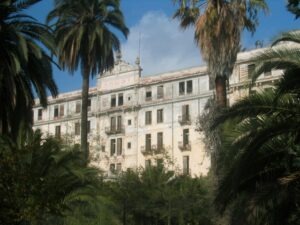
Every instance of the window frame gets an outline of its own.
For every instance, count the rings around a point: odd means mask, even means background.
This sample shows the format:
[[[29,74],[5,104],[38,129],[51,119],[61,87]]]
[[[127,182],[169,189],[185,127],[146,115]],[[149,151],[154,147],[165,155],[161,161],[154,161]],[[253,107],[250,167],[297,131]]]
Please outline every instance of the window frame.
[[[38,112],[37,115],[38,113],[37,120],[40,121],[43,119],[43,109],[38,109]]]
[[[113,94],[112,96],[111,94],[110,104],[111,108],[115,108],[117,105],[117,98],[115,94]]]
[[[77,137],[78,136],[82,133],[81,132],[80,122],[75,122],[74,127],[74,133]]]
[[[146,111],[145,114],[145,125],[151,125],[152,123],[152,111]]]
[[[187,81],[186,82],[186,93],[188,94],[192,94],[193,92],[193,80],[189,80]]]
[[[184,95],[185,93],[185,81],[181,81],[180,83],[179,81],[179,95]]]
[[[163,113],[164,115],[164,110],[162,109],[158,109],[157,112],[157,123],[163,123],[164,121],[164,116]]]

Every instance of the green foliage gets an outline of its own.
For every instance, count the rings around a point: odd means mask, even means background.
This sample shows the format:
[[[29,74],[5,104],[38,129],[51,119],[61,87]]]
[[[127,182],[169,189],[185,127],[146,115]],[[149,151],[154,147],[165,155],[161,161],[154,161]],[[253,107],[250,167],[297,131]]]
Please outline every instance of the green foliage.
[[[246,29],[253,33],[258,23],[258,13],[261,11],[267,11],[267,3],[263,0],[246,0],[238,1],[232,0],[228,1],[222,0],[174,0],[173,2],[178,5],[178,9],[175,13],[173,17],[179,19],[181,23],[180,27],[185,28],[192,25],[195,26],[195,40],[201,50],[202,55],[208,66],[208,70],[213,77],[222,76],[228,77],[232,72],[238,51],[240,50],[240,38],[241,32]]]
[[[177,176],[172,172],[168,171],[161,166],[156,167],[150,167],[135,172],[130,170],[120,175],[116,182],[109,183],[110,194],[109,194],[118,207],[120,213],[119,217],[123,224],[176,224],[212,224],[212,217],[210,183],[208,178],[192,178],[188,176]]]
[[[207,69],[211,77],[215,81],[216,101],[219,107],[226,107],[227,101],[226,82],[233,71],[237,55],[241,48],[240,43],[241,35],[244,29],[246,29],[253,33],[258,23],[258,13],[261,11],[267,11],[267,5],[265,0],[179,0],[172,0],[179,7],[173,17],[179,19],[181,28],[185,28],[191,25],[195,25],[195,41],[201,50],[202,58],[207,62]]]
[[[47,20],[53,23],[55,34],[57,53],[59,63],[63,69],[67,69],[72,73],[79,68],[81,69],[83,81],[82,86],[82,99],[81,122],[81,143],[82,149],[86,156],[86,161],[88,161],[87,124],[89,81],[90,76],[94,76],[112,68],[114,64],[114,55],[113,51],[118,51],[120,48],[120,43],[116,33],[119,32],[126,37],[129,31],[125,24],[123,15],[120,9],[120,0],[61,0],[55,2],[55,8],[49,14]]]
[[[216,118],[212,127],[218,126],[221,131],[221,135],[224,140],[220,153],[220,168],[222,172],[216,198],[216,203],[220,212],[227,210],[231,211],[231,224],[257,224],[261,225],[270,224],[300,224],[299,212],[300,191],[300,144],[299,139],[300,135],[299,120],[300,116],[299,87],[300,80],[299,75],[299,47],[295,45],[276,45],[283,41],[294,41],[298,43],[300,31],[294,31],[282,34],[279,39],[274,42],[274,46],[253,59],[257,63],[257,67],[253,74],[253,81],[263,72],[273,69],[283,69],[283,77],[276,85],[274,90],[248,96],[231,107],[222,111]]]
[[[292,13],[295,15],[296,19],[298,19],[300,15],[300,1],[298,0],[288,0],[287,9]]]
[[[99,170],[83,166],[83,157],[78,148],[66,146],[56,139],[50,138],[43,139],[40,131],[30,133],[20,132],[18,136],[17,142],[15,142],[8,137],[0,136],[0,167],[1,171],[0,178],[0,194],[1,198],[0,211],[0,223],[9,225],[22,224],[40,224],[44,224],[48,221],[60,221],[72,212],[75,206],[95,204],[95,196],[99,196],[98,192],[101,182],[99,175]]]
[[[6,0],[0,2],[0,94],[0,101],[3,107],[0,108],[0,133],[11,134],[14,138],[18,131],[21,121],[29,127],[32,125],[32,114],[31,110],[34,103],[35,94],[39,98],[41,105],[45,107],[47,103],[47,90],[55,97],[57,94],[57,88],[52,76],[52,61],[50,57],[44,49],[54,52],[54,41],[51,29],[47,26],[40,23],[30,16],[23,13],[24,10],[40,1],[37,0]]]

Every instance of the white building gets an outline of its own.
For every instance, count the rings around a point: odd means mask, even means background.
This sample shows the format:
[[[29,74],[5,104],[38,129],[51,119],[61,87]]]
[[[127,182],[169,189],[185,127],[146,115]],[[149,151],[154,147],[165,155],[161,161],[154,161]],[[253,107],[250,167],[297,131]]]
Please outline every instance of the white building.
[[[147,166],[163,162],[177,171],[197,176],[207,174],[210,167],[210,156],[206,151],[199,132],[195,131],[197,117],[201,114],[208,99],[213,96],[213,90],[210,86],[209,77],[206,71],[206,67],[198,67],[171,72],[153,76],[142,77],[139,65],[130,65],[119,58],[116,62],[114,69],[98,77],[97,86],[90,89],[89,112],[88,118],[89,122],[89,140],[92,163],[107,172],[111,172]],[[49,105],[45,110],[37,103],[34,109],[34,128],[41,129],[42,132],[64,137],[71,143],[79,143],[80,137],[80,129],[81,91],[60,94],[56,99],[49,98]],[[246,63],[253,51],[239,54],[233,74],[230,79],[230,88],[228,96],[230,103],[234,102],[249,93],[248,84],[248,73],[254,66],[250,63]],[[281,74],[277,71],[270,71],[270,73],[263,74],[258,81],[254,89],[258,90],[272,84]]]

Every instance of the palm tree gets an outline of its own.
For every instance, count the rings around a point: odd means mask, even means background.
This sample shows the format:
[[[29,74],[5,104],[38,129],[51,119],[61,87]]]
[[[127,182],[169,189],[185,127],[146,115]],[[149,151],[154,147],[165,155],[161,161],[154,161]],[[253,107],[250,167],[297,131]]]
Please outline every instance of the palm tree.
[[[235,104],[231,108],[224,110],[216,119],[214,126],[221,124],[231,128],[231,132],[225,131],[225,137],[227,144],[223,142],[225,154],[233,156],[229,165],[224,169],[225,173],[220,182],[216,202],[221,212],[225,210],[231,202],[239,208],[239,212],[235,211],[235,221],[238,223],[248,218],[247,224],[254,224],[250,222],[257,221],[257,224],[298,224],[300,220],[299,214],[300,192],[300,168],[299,164],[300,154],[300,130],[299,126],[300,120],[300,80],[299,76],[300,68],[300,30],[281,34],[270,49],[265,51],[252,60],[258,65],[253,75],[253,81],[263,72],[270,71],[270,69],[283,69],[283,77],[276,86],[274,91],[267,91],[260,94],[252,95]],[[288,41],[288,45],[281,44]]]
[[[0,134],[9,133],[15,137],[21,121],[30,127],[32,120],[32,107],[34,103],[35,94],[39,98],[40,104],[45,108],[47,104],[47,90],[55,97],[57,94],[57,88],[52,76],[52,70],[51,59],[43,49],[54,50],[54,41],[51,30],[47,26],[40,23],[30,16],[23,13],[24,10],[40,1],[38,0],[6,0],[0,2],[0,95],[0,101],[2,106],[0,108]]]
[[[174,18],[177,18],[181,21],[180,26],[185,29],[189,26],[194,25],[195,27],[195,40],[199,47],[200,47],[203,58],[207,63],[209,73],[215,82],[216,96],[216,100],[219,106],[225,107],[227,103],[226,90],[226,83],[233,70],[237,55],[240,49],[240,40],[241,34],[244,29],[254,32],[257,24],[257,14],[260,9],[266,10],[267,8],[266,4],[264,0],[233,0],[229,1],[221,0],[174,0],[175,3],[179,5],[179,9],[174,13]]]
[[[300,14],[300,0],[288,0],[288,2],[287,7],[290,12],[294,14],[295,14],[296,18],[299,18]]]
[[[1,184],[0,189],[1,208],[0,219],[0,224],[41,224],[51,220],[59,221],[67,215],[73,215],[70,211],[79,205],[90,205],[97,204],[99,193],[99,189],[101,182],[98,170],[94,168],[83,166],[83,155],[79,148],[75,146],[65,145],[58,140],[53,138],[42,138],[42,134],[38,131],[28,133],[21,129],[20,130],[16,141],[4,136],[0,136],[0,166],[1,170],[0,179]]]
[[[114,65],[113,51],[119,50],[120,46],[119,40],[114,32],[119,30],[126,38],[128,33],[128,29],[125,24],[123,16],[120,10],[120,0],[78,0],[74,1],[66,0],[56,1],[55,9],[48,14],[48,21],[55,21],[54,25],[55,31],[59,63],[63,69],[67,68],[72,74],[80,66],[83,81],[82,86],[82,100],[81,123],[81,144],[82,150],[86,155],[88,161],[87,124],[87,111],[89,84],[90,77],[109,69]]]

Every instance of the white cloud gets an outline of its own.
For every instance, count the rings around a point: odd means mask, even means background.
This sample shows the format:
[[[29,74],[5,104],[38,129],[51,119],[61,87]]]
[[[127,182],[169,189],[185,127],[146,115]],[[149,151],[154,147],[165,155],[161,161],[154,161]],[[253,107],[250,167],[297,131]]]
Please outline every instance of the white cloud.
[[[184,31],[179,28],[178,21],[170,19],[164,14],[160,12],[149,12],[142,17],[138,24],[130,28],[130,34],[127,41],[123,44],[122,49],[123,59],[133,64],[138,56],[139,36],[141,36],[141,48],[140,52],[141,56],[141,65],[143,69],[143,75],[152,75],[158,73],[180,69],[199,65],[203,64],[201,58],[198,47],[196,46],[193,38],[194,32],[192,28]]]

